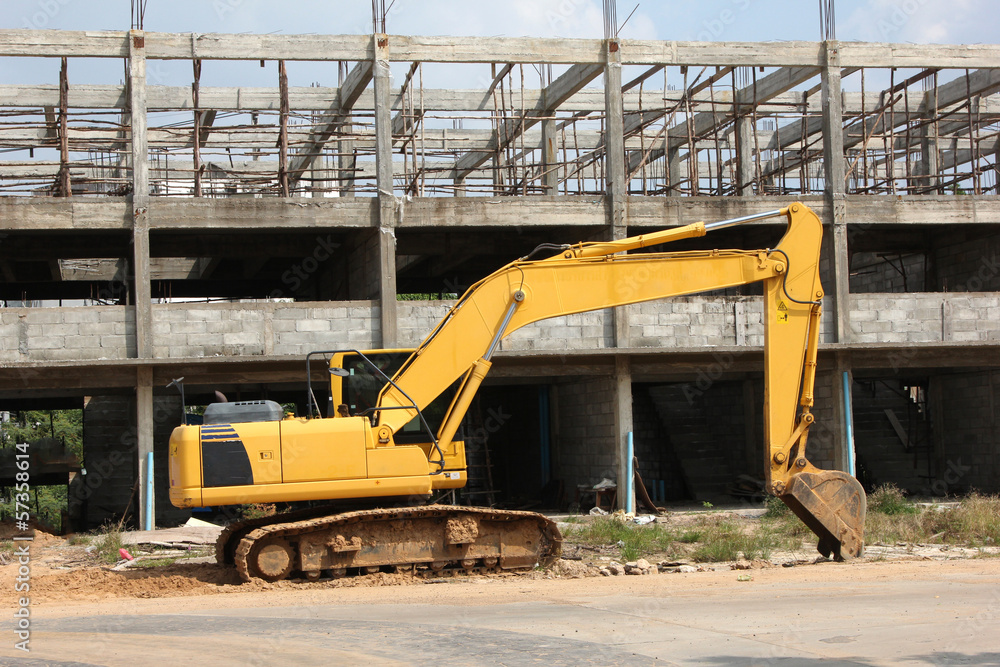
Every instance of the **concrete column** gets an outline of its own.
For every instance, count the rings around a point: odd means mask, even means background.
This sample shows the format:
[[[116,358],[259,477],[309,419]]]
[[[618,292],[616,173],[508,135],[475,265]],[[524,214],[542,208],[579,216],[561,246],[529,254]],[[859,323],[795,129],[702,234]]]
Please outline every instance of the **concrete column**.
[[[921,159],[917,166],[919,178],[917,182],[918,186],[932,188],[925,194],[939,194],[937,187],[939,180],[938,176],[939,170],[939,147],[937,122],[921,127],[920,137]],[[928,115],[937,116],[937,109],[928,110]]]
[[[129,97],[132,133],[131,151],[132,167],[132,198],[135,331],[137,358],[146,359],[153,357],[148,206],[149,202],[149,183],[146,102],[146,67],[143,31],[132,30],[129,35],[128,50]],[[139,511],[140,521],[154,500],[146,497],[145,482],[145,464],[147,455],[153,451],[154,436],[153,431],[152,370],[148,367],[141,367],[137,373],[136,396],[136,433],[139,487]]]
[[[665,138],[664,142],[666,146],[665,152],[668,172],[668,181],[671,189],[668,193],[668,196],[677,196],[680,194],[677,188],[681,179],[680,162],[680,152],[679,147],[669,147],[669,138]]]
[[[839,49],[837,41],[827,41],[825,45],[826,64],[822,72],[823,141],[825,189],[828,211],[826,223],[832,236],[833,285],[824,286],[828,293],[832,289],[836,343],[850,343],[851,333],[849,303],[849,269],[847,239],[846,187],[845,183],[846,163],[844,154],[843,109],[841,90],[841,71],[839,61]]]
[[[147,504],[152,510],[153,524],[149,529],[155,528],[155,494],[147,496],[146,487],[146,468],[148,455],[153,452],[154,444],[153,391],[152,383],[153,379],[152,368],[143,365],[137,371],[136,402],[137,455],[138,465],[139,493],[139,523],[144,528],[143,522],[147,511]]]
[[[381,347],[386,348],[396,347],[397,341],[396,293],[396,267],[395,263],[396,249],[395,229],[396,223],[396,200],[393,193],[391,86],[387,35],[377,34],[375,40],[374,85],[375,111],[376,172],[379,206],[378,248],[380,271],[379,295],[381,318]]]
[[[751,116],[741,116],[736,123],[736,138],[738,155],[737,170],[737,193],[742,196],[753,195],[754,172],[753,139],[753,124]]]
[[[559,181],[557,164],[558,160],[558,133],[556,120],[553,118],[542,121],[542,155],[544,175],[542,181],[546,195],[558,195],[558,185]]]
[[[844,154],[843,109],[841,90],[841,73],[838,42],[832,40],[824,43],[825,65],[822,71],[821,89],[823,112],[823,138],[825,193],[828,212],[826,222],[828,231],[831,235],[830,243],[824,244],[832,253],[833,284],[824,286],[828,294],[824,304],[831,302],[829,292],[832,288],[835,340],[839,343],[850,343],[851,329],[849,299],[849,266],[846,191],[846,160]],[[831,438],[834,450],[834,463],[841,470],[846,470],[848,453],[847,433],[844,424],[846,399],[843,388],[843,372],[850,372],[849,360],[839,355],[832,380],[833,411],[834,415]]]
[[[152,332],[149,246],[149,223],[148,218],[149,186],[146,98],[146,65],[144,47],[144,32],[132,30],[128,41],[129,55],[129,95],[132,135],[131,149],[132,175],[133,257],[134,275],[136,344],[138,358],[151,358],[153,349]]]
[[[355,193],[355,177],[356,157],[354,153],[354,139],[339,139],[338,144],[338,163],[339,173],[338,188],[341,197],[353,197]],[[342,63],[339,67],[339,85],[343,86],[346,79],[345,70]],[[342,134],[350,135],[353,131],[353,125],[345,124],[340,127]]]
[[[606,43],[605,94],[606,116],[605,132],[607,189],[606,194],[606,204],[608,213],[609,235],[612,241],[627,238],[627,183],[624,138],[624,129],[621,72],[621,55],[616,41],[610,40]],[[614,312],[616,347],[629,348],[629,328],[628,307],[617,307]]]
[[[604,80],[606,113],[605,133],[607,189],[606,197],[610,238],[614,240],[627,238],[627,182],[625,157],[621,59],[618,42],[609,39],[606,43],[606,63]],[[618,463],[618,508],[626,508],[627,468],[627,434],[633,430],[631,378],[630,364],[627,356],[616,355],[614,413],[616,448]],[[615,345],[619,348],[629,348],[629,309],[625,306],[614,308]]]
[[[627,497],[626,490],[628,486],[627,471],[628,467],[627,448],[627,439],[628,433],[633,431],[632,392],[632,381],[629,357],[623,355],[617,355],[615,361],[615,372],[614,381],[615,391],[614,418],[618,469],[617,484],[618,488],[617,501],[619,509],[625,509],[627,505]]]

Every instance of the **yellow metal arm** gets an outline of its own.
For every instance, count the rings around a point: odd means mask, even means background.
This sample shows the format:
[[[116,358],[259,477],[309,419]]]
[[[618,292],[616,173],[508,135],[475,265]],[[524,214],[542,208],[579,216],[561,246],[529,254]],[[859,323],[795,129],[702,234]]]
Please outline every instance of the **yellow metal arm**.
[[[488,358],[497,340],[524,326],[543,319],[686,294],[690,294],[757,282],[765,282],[767,381],[771,393],[767,420],[773,441],[783,445],[794,429],[813,305],[822,295],[819,283],[818,264],[822,227],[817,217],[804,205],[796,204],[782,210],[737,220],[741,222],[781,214],[788,218],[788,229],[775,250],[724,250],[622,254],[626,251],[705,234],[706,229],[735,223],[701,223],[612,242],[569,246],[553,258],[513,262],[472,286],[397,373],[394,382],[422,408],[458,379],[468,375],[476,362]],[[414,409],[383,410],[378,422],[394,433],[415,416]],[[390,386],[385,387],[379,405],[386,407],[411,405],[409,401]],[[460,420],[463,413],[457,409],[451,417]]]
[[[819,537],[820,552],[843,559],[862,553],[866,495],[856,480],[843,472],[818,470],[806,457],[806,442],[811,424],[822,295],[818,265],[823,227],[814,213],[799,202],[779,211],[714,223],[700,223],[617,241],[563,246],[555,256],[542,260],[513,262],[476,284],[463,296],[394,377],[398,389],[387,385],[380,397],[380,406],[393,407],[411,405],[399,390],[409,395],[421,409],[459,378],[464,380],[439,432],[442,446],[448,444],[490,366],[490,359],[503,336],[538,320],[656,299],[760,282],[764,288],[766,489],[781,498]],[[775,249],[624,253],[681,239],[703,236],[711,230],[782,214],[788,221],[787,231]],[[382,411],[379,431],[389,436],[415,416],[413,408]]]

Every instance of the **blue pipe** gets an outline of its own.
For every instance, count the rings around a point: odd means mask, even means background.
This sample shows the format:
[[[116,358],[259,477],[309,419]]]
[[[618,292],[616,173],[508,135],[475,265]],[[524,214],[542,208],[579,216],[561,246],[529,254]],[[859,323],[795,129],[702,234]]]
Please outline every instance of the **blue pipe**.
[[[849,376],[849,372],[844,371],[843,374],[843,388],[844,396],[846,436],[848,449],[848,473],[853,476],[856,476],[856,465],[855,450],[853,426],[851,389]]]
[[[145,530],[153,530],[153,491],[154,487],[153,480],[153,452],[147,453],[146,470],[146,478],[145,509]]]
[[[627,463],[626,486],[626,513],[634,513],[634,476],[633,465],[634,455],[633,434],[630,430],[627,435]]]

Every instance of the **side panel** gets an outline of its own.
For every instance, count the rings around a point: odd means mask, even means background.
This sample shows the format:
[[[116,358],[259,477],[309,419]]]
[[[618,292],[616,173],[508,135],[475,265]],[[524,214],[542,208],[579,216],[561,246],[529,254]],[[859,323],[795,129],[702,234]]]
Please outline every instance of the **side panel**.
[[[282,482],[288,483],[336,480],[367,479],[368,475],[366,452],[368,444],[372,441],[368,419],[359,417],[330,419],[291,419],[280,422],[281,442]]]
[[[421,449],[416,446],[395,446],[368,450],[367,455],[368,471],[370,476],[376,478],[397,477],[426,475],[428,466],[426,457]]]
[[[183,508],[203,506],[201,483],[201,459],[199,426],[181,426],[174,429],[169,439],[169,474],[170,482],[169,495],[171,503],[176,507]]]
[[[281,481],[281,444],[279,438],[279,421],[251,423],[206,425],[201,427],[202,461],[203,476],[201,484],[205,487],[276,483]]]
[[[203,487],[213,487],[243,485],[250,485],[254,483],[253,473],[249,457],[243,443],[238,440],[227,440],[218,442],[202,441]]]

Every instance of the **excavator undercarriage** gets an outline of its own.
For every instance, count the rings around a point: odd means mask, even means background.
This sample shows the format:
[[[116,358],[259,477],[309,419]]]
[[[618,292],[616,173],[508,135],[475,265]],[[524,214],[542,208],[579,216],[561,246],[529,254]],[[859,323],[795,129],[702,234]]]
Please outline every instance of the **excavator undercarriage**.
[[[548,565],[559,558],[562,538],[554,522],[536,513],[438,505],[365,510],[303,517],[319,510],[314,510],[247,521],[229,526],[217,542],[217,559],[222,565],[234,564],[242,579],[249,581],[254,578],[275,581],[295,575],[314,580],[326,575],[338,578],[353,574],[370,574],[388,569],[412,571],[417,574],[434,575],[529,570],[538,565]]]

